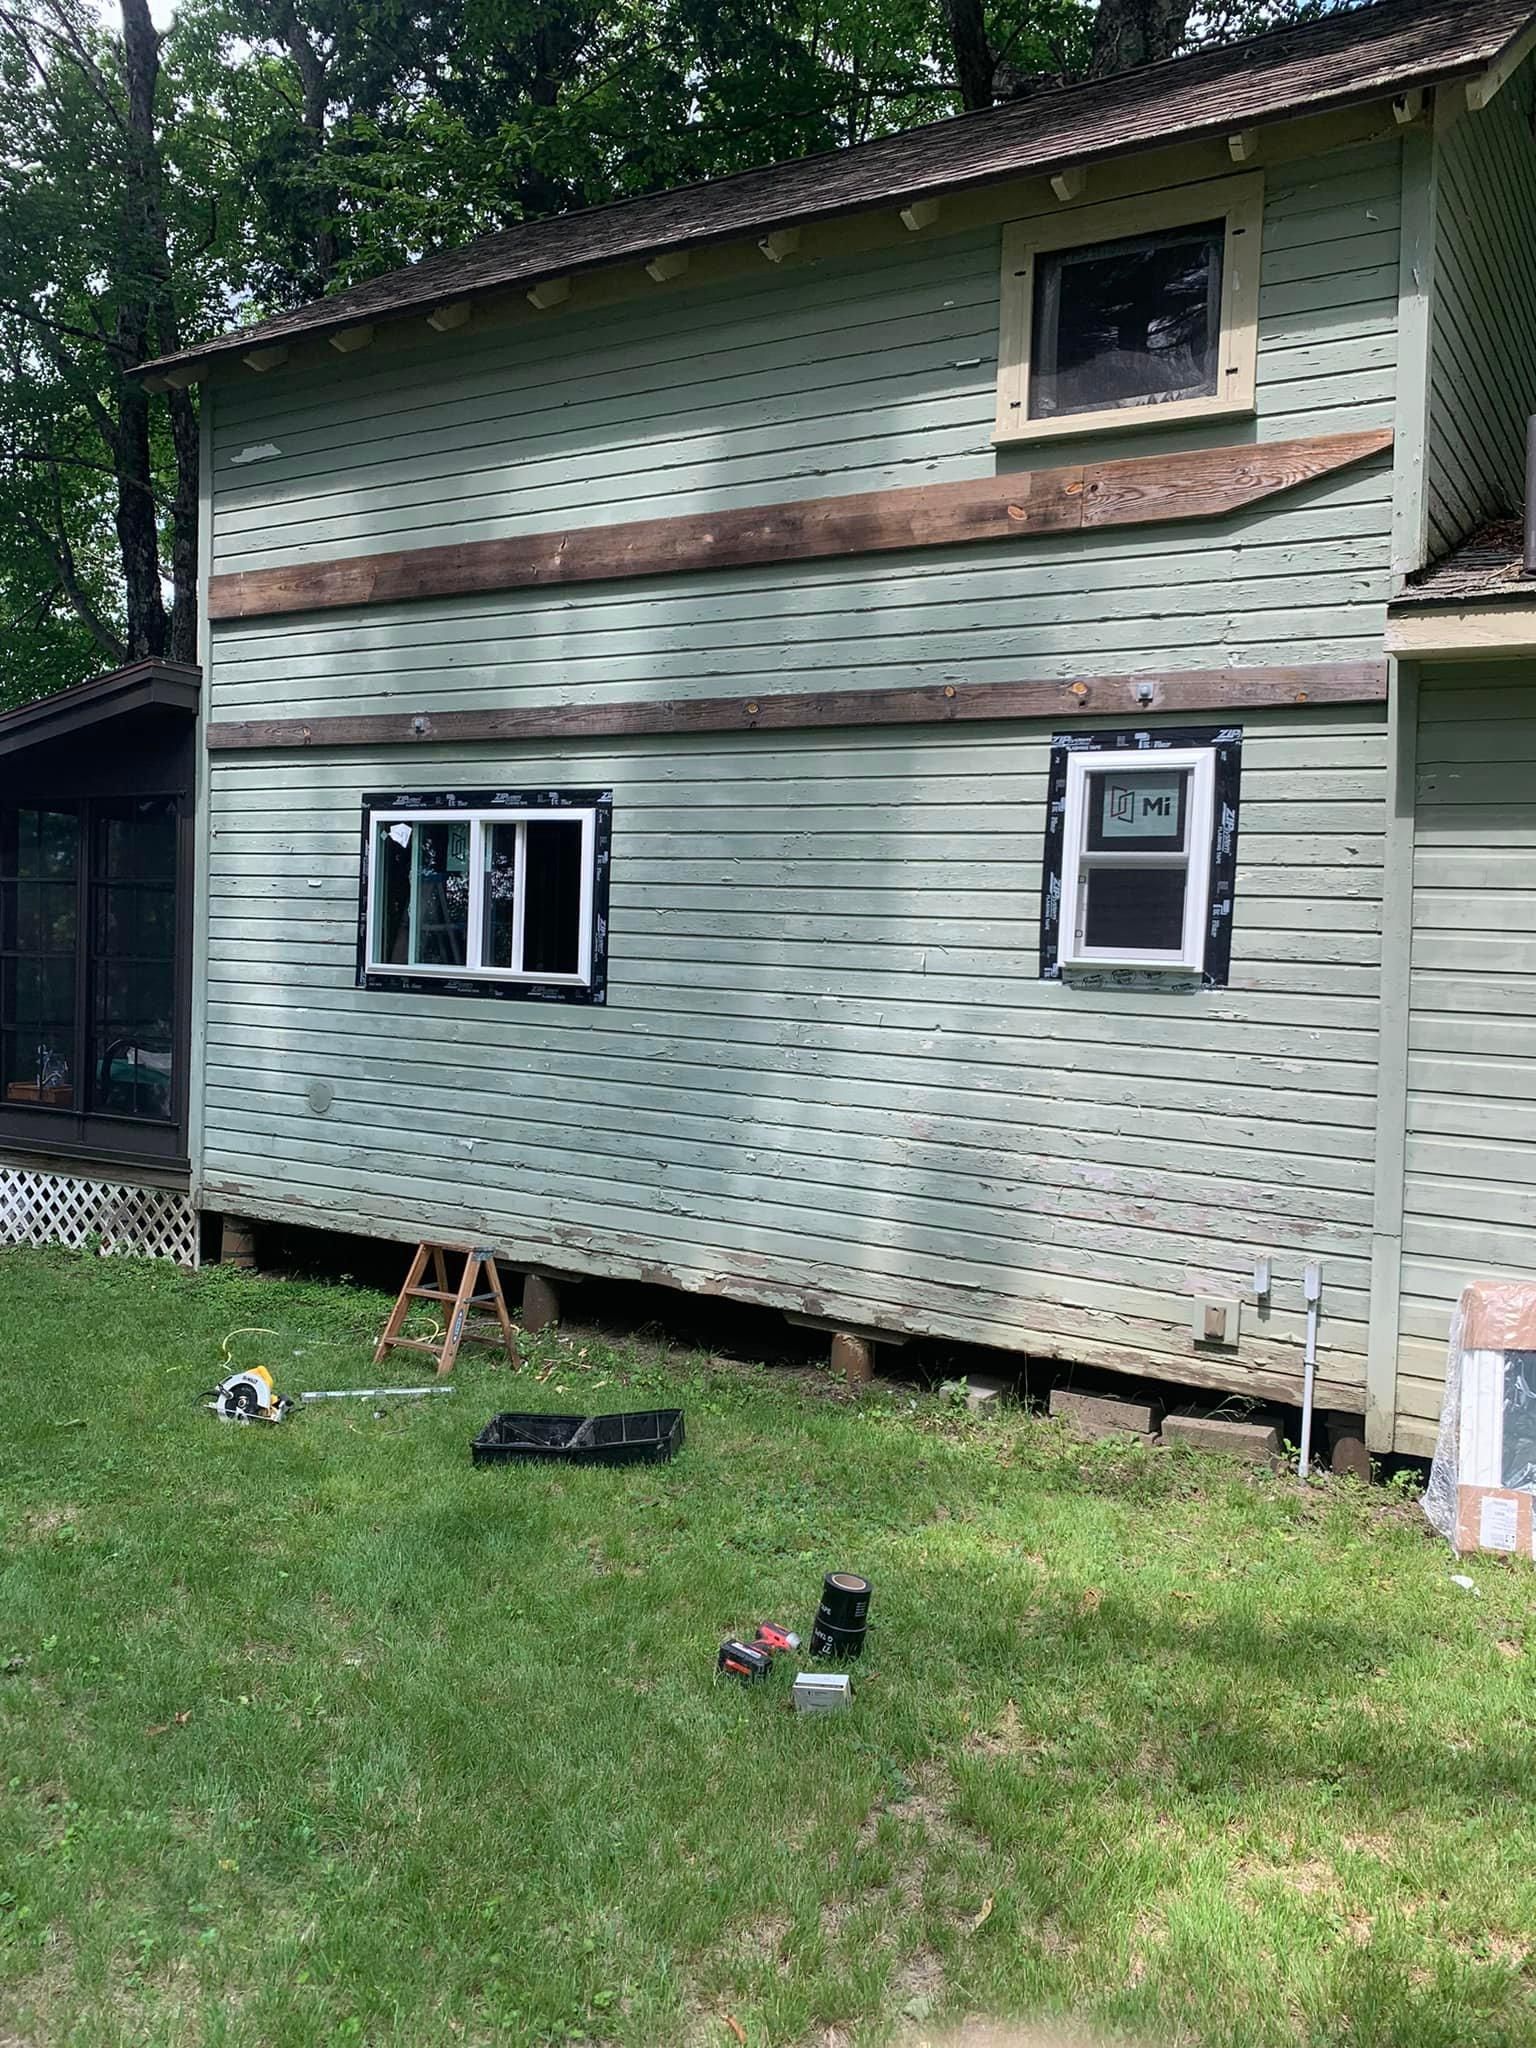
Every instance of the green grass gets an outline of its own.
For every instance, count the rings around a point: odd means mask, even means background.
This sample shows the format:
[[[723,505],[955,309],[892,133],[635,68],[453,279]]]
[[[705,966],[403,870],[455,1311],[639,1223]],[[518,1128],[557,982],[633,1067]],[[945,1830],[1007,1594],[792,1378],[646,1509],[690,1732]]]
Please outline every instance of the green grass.
[[[199,1407],[231,1328],[266,1325],[231,1348],[290,1387],[369,1384],[380,1295],[83,1257],[0,1255],[0,2042],[142,2044],[493,2043],[719,2044],[829,2044],[925,2036],[968,2015],[1065,2017],[1140,2043],[1516,2048],[1536,2037],[1536,1759],[1531,1692],[1536,1587],[1529,1564],[1472,1563],[1480,1598],[1451,1583],[1452,1560],[1398,1497],[1242,1474],[1180,1455],[1078,1448],[1038,1418],[982,1422],[892,1388],[851,1403],[789,1374],[583,1339],[537,1343],[517,1380],[467,1357],[454,1394],[374,1415],[362,1403],[307,1410],[279,1430],[223,1426]],[[719,1639],[769,1617],[806,1630],[824,1568],[868,1572],[876,1622],[850,1715],[806,1723],[786,1708],[788,1673],[757,1692],[711,1681]],[[685,1405],[689,1445],[674,1467],[586,1473],[470,1468],[467,1439],[498,1406]]]

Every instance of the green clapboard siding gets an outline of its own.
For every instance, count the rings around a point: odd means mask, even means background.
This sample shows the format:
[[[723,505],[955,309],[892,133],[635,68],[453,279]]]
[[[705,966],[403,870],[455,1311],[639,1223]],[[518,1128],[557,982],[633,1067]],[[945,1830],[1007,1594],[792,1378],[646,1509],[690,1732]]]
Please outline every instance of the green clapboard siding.
[[[882,1324],[1175,1375],[1189,1364],[1190,1294],[1244,1292],[1256,1254],[1276,1259],[1278,1310],[1246,1326],[1232,1385],[1254,1370],[1295,1380],[1300,1266],[1323,1255],[1330,1277],[1329,1399],[1359,1405],[1368,1289],[1379,871],[1355,865],[1383,786],[1383,737],[1376,719],[1340,712],[1262,714],[1244,728],[1254,829],[1244,837],[1232,987],[1207,994],[1078,995],[1036,977],[1047,736],[999,726],[963,733],[737,736],[409,754],[413,784],[611,784],[615,797],[609,1004],[600,1010],[359,992],[354,979],[360,797],[401,763],[336,750],[217,764],[212,792],[203,1197],[213,1205],[410,1235],[481,1234],[522,1260],[678,1280]],[[336,1089],[328,1115],[310,1113],[304,1084],[323,1077]],[[1301,796],[1305,824],[1281,830],[1287,788]],[[1318,875],[1349,882],[1318,901]]]
[[[1431,557],[1447,552],[1485,518],[1519,512],[1523,503],[1526,419],[1536,408],[1536,147],[1532,132],[1536,67],[1528,63],[1484,111],[1462,117],[1438,145],[1434,300],[1431,319],[1429,428],[1426,450],[1426,492]]]
[[[1430,1449],[1441,1400],[1451,1311],[1463,1285],[1474,1277],[1529,1277],[1536,1240],[1536,797],[1536,666],[1509,663],[1427,671],[1421,681],[1399,1386],[1399,1449]]]
[[[400,1237],[473,1235],[530,1264],[664,1280],[838,1317],[1178,1378],[1192,1370],[1191,1295],[1249,1293],[1255,1258],[1275,1261],[1274,1312],[1246,1308],[1237,1358],[1200,1361],[1217,1385],[1298,1386],[1302,1265],[1327,1261],[1326,1404],[1362,1406],[1372,1212],[1385,737],[1378,712],[1316,708],[1248,717],[1232,986],[1208,993],[1070,991],[1037,978],[1048,731],[1024,726],[647,738],[543,745],[211,756],[201,1186],[209,1206]],[[216,567],[225,570],[522,530],[955,478],[1071,459],[1083,443],[999,458],[991,446],[1000,241],[994,232],[953,236],[569,317],[212,388]],[[1388,589],[1391,466],[1381,461],[1206,525],[379,608],[217,626],[211,640],[207,710],[213,719],[674,697],[1378,658]],[[404,777],[421,787],[612,786],[615,800],[609,1001],[599,1009],[358,992],[354,985],[360,796]],[[1395,140],[1270,173],[1262,276],[1258,435],[1266,439],[1391,423],[1395,356],[1400,149]],[[1220,444],[1245,430],[1230,423],[1092,440],[1105,455]],[[310,1112],[305,1083],[334,1084],[329,1113]]]

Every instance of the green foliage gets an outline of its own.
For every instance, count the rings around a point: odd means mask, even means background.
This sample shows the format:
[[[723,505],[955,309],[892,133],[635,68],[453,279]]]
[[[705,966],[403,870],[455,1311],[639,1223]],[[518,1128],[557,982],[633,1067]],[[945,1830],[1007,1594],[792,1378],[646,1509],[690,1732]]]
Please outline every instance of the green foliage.
[[[1106,20],[1146,9],[1147,0],[593,0],[181,0],[158,47],[150,30],[88,0],[5,0],[0,12],[0,704],[22,700],[136,652],[193,647],[196,468],[191,399],[153,398],[147,451],[129,371],[137,361],[514,223],[857,142],[956,112],[964,48],[983,97],[1033,89],[1084,73]],[[1316,10],[1324,0],[1229,0],[1193,16],[1194,35],[1239,33]],[[1162,31],[1177,41],[1191,15],[1183,0],[1156,0]],[[135,128],[133,83],[157,68],[146,122]],[[168,630],[159,586],[167,564],[180,580]]]
[[[310,2048],[314,2042],[729,2044],[728,2012],[755,2048],[840,2037],[872,2048],[915,2020],[932,2036],[965,2014],[1071,2018],[1070,2038],[1181,2042],[1188,2048],[1516,2048],[1536,2023],[1527,1959],[1536,1951],[1528,1662],[1536,1650],[1536,1586],[1528,1561],[1476,1560],[1473,1600],[1415,1508],[1373,1490],[1296,1482],[1136,1446],[1082,1445],[1039,1417],[974,1417],[887,1386],[852,1399],[802,1376],[576,1335],[528,1340],[518,1375],[466,1356],[450,1394],[414,1403],[317,1405],[277,1429],[220,1425],[199,1398],[234,1362],[270,1365],[283,1389],[376,1384],[370,1345],[388,1304],[376,1293],[81,1255],[0,1253],[0,1317],[9,1365],[0,1449],[0,2038],[43,2044]],[[786,1708],[787,1670],[753,1693],[712,1677],[719,1640],[768,1618],[805,1630],[824,1569],[844,1565],[874,1579],[871,1637],[848,1716],[804,1722]],[[493,1410],[683,1405],[689,1441],[673,1466],[586,1473],[470,1466],[467,1441]]]

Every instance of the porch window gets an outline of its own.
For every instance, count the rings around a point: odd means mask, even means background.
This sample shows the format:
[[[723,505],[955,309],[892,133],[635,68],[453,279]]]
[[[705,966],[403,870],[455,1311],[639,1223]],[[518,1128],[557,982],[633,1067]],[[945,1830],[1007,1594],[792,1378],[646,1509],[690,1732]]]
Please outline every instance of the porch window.
[[[0,813],[0,1096],[5,1104],[150,1123],[171,1123],[175,1119],[177,1014],[176,961],[179,806],[175,797],[86,800],[70,803],[9,806]]]
[[[611,798],[607,792],[455,793],[417,799],[368,799],[365,808],[363,943],[359,964],[360,986],[454,993],[523,994],[582,1001],[602,1001],[606,950],[606,894]]]

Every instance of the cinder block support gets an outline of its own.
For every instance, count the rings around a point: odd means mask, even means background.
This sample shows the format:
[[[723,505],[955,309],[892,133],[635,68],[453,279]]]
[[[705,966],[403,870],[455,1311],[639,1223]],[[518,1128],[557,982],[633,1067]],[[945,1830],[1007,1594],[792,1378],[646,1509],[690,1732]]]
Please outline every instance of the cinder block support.
[[[1326,1418],[1330,1470],[1336,1474],[1353,1476],[1368,1485],[1371,1481],[1371,1457],[1365,1440],[1364,1419],[1358,1415],[1331,1412]]]
[[[255,1269],[256,1262],[253,1224],[247,1219],[225,1215],[221,1217],[219,1262],[245,1269]]]
[[[1164,1443],[1181,1443],[1194,1449],[1213,1452],[1259,1464],[1278,1465],[1280,1453],[1279,1432],[1274,1426],[1260,1421],[1245,1422],[1212,1417],[1170,1415],[1164,1419],[1162,1434]]]
[[[830,1355],[830,1369],[835,1376],[841,1376],[850,1384],[868,1383],[874,1377],[873,1343],[865,1337],[844,1331],[833,1333]]]
[[[558,1290],[554,1282],[542,1274],[530,1272],[525,1275],[522,1292],[521,1321],[523,1330],[530,1334],[537,1334],[557,1324],[560,1319],[560,1303]]]
[[[1089,1440],[1099,1440],[1109,1437],[1131,1437],[1146,1442],[1152,1441],[1158,1428],[1162,1408],[1156,1403],[1108,1395],[1087,1393],[1064,1387],[1055,1387],[1051,1392],[1049,1406],[1051,1416],[1067,1422],[1076,1433]]]

